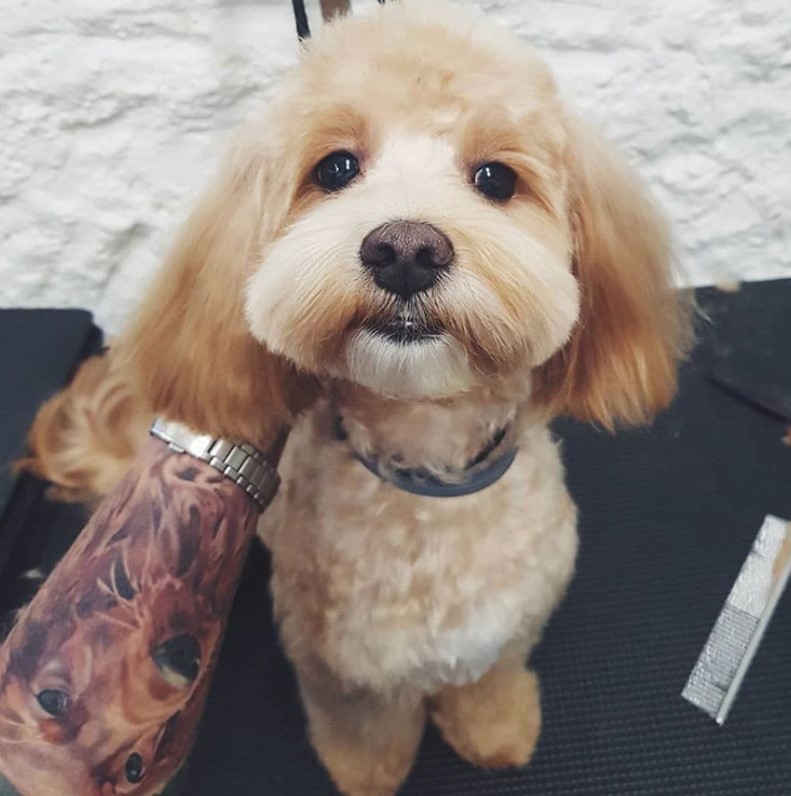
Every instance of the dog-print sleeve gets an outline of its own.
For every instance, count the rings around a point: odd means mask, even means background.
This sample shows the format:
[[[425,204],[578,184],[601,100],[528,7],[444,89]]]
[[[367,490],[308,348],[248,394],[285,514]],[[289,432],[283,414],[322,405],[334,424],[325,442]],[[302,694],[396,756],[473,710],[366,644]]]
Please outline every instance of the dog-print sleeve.
[[[256,504],[237,486],[202,461],[170,452],[164,443],[152,440],[115,492],[107,498],[33,600],[23,611],[0,652],[0,796],[65,796],[114,796],[121,794],[160,795],[182,766],[195,734],[238,579],[258,515]]]

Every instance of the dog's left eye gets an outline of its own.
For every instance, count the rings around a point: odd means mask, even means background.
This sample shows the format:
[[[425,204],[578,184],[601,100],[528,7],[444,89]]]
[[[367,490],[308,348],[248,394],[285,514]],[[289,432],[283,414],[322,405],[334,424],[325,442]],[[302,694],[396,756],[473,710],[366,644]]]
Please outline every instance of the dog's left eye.
[[[477,191],[490,199],[501,202],[506,201],[513,197],[516,187],[517,175],[510,167],[498,162],[491,162],[478,167],[473,176],[473,182]]]
[[[324,189],[332,192],[342,190],[356,178],[360,171],[359,161],[355,155],[346,151],[340,151],[332,153],[320,161],[315,168],[314,175],[315,182]]]

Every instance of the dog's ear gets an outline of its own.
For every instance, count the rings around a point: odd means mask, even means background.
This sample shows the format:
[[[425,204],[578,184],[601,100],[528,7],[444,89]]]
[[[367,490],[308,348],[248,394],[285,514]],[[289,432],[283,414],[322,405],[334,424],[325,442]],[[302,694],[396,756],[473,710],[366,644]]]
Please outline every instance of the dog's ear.
[[[574,270],[581,287],[580,318],[568,344],[539,369],[535,379],[535,396],[538,404],[552,413],[568,413],[611,429],[619,422],[632,424],[644,422],[671,401],[676,389],[678,360],[688,346],[689,302],[672,286],[671,245],[667,225],[635,174],[619,158],[598,133],[572,118],[569,123],[569,212],[574,241]]]
[[[283,222],[293,190],[286,165],[279,172],[252,137],[245,137],[231,150],[218,179],[199,204],[180,235],[158,279],[154,283],[131,326],[118,345],[120,358],[131,370],[143,396],[154,412],[187,424],[200,431],[256,444],[269,444],[276,429],[289,422],[310,399],[314,386],[288,363],[264,348],[247,330],[244,311],[244,287],[266,238]]]

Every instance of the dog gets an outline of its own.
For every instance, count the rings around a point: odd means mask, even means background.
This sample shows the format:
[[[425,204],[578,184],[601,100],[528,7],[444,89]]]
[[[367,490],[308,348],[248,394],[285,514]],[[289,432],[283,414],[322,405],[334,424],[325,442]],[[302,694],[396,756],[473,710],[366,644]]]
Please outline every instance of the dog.
[[[427,720],[432,720],[461,757],[481,767],[526,766],[534,752],[541,726],[539,684],[526,662],[572,576],[577,546],[576,509],[565,487],[560,453],[547,423],[564,413],[606,427],[643,423],[672,400],[678,365],[689,340],[687,306],[671,282],[672,247],[666,223],[639,179],[603,138],[563,102],[549,69],[518,39],[481,16],[447,4],[405,0],[327,25],[306,47],[299,65],[272,101],[267,118],[241,135],[219,176],[183,232],[165,269],[104,368],[128,419],[164,414],[210,432],[262,445],[282,423],[294,424],[281,470],[285,485],[260,527],[273,559],[272,591],[283,646],[296,671],[313,746],[341,793],[351,796],[391,796],[409,772]],[[66,486],[105,491],[95,472],[119,473],[128,459],[101,438],[125,418],[98,399],[59,395],[31,434],[37,470]],[[82,427],[79,451],[67,436]],[[58,473],[65,460],[71,481]]]

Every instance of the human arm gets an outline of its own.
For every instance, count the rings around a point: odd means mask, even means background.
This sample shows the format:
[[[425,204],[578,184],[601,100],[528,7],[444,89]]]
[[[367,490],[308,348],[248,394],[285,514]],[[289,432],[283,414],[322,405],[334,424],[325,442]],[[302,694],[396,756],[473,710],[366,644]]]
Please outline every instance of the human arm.
[[[238,580],[258,516],[258,507],[243,490],[208,464],[187,454],[175,454],[161,441],[151,439],[117,489],[102,503],[76,542],[20,616],[0,652],[0,794],[27,796],[109,796],[117,794],[159,794],[182,766],[195,735]],[[267,455],[276,464],[282,444],[276,444]]]

